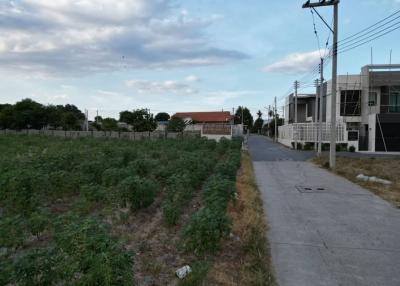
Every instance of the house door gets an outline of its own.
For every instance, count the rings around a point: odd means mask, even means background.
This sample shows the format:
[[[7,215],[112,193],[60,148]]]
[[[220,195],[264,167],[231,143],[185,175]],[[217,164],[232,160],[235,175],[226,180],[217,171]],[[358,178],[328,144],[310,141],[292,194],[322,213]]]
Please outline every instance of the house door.
[[[364,124],[366,125],[363,125],[364,129],[363,132],[360,132],[359,139],[359,151],[368,151],[369,129],[369,128],[368,124]]]

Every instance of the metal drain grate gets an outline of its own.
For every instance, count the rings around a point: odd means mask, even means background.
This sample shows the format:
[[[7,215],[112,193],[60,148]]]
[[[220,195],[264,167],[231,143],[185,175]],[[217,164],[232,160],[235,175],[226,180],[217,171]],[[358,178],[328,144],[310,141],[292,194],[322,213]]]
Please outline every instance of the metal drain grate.
[[[299,192],[304,193],[320,193],[325,192],[328,190],[324,187],[318,186],[319,187],[311,186],[296,186],[296,188]]]

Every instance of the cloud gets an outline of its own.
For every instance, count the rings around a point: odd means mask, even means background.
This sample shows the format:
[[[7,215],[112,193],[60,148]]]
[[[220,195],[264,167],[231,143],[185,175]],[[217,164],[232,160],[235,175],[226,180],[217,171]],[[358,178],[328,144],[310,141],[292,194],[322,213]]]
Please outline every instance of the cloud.
[[[186,77],[185,80],[189,82],[196,82],[200,81],[200,78],[194,75],[190,75]]]
[[[188,11],[178,11],[174,0],[157,0],[153,1],[143,0],[60,0],[56,1],[38,0],[27,0],[0,2],[0,68],[8,71],[13,70],[25,73],[41,73],[52,74],[67,73],[77,75],[96,72],[143,68],[166,68],[186,66],[216,65],[247,58],[248,56],[238,51],[213,47],[203,31],[221,18],[216,16],[202,17],[192,17]]]
[[[203,97],[202,100],[205,104],[218,107],[230,100],[238,98],[256,94],[258,92],[254,91],[243,90],[235,91],[230,91],[222,90],[220,91],[214,91],[206,92]]]
[[[316,51],[301,53],[296,53],[290,54],[285,57],[281,60],[278,61],[263,68],[263,72],[279,73],[288,74],[296,74],[306,72],[312,70],[320,61],[320,53],[318,50]],[[320,52],[323,54],[325,53],[322,51]]]
[[[177,93],[192,94],[198,92],[187,84],[171,80],[165,81],[159,81],[137,80],[129,80],[125,82],[126,86],[134,89],[140,93],[146,93],[150,94],[153,93],[157,94],[168,93]]]

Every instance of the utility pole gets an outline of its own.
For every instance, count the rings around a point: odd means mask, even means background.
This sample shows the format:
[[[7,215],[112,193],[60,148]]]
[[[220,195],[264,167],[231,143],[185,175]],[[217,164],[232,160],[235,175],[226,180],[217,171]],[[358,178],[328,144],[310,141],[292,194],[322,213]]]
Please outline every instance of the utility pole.
[[[269,105],[268,108],[268,135],[270,138],[270,127],[271,129],[270,122],[271,124],[270,120],[271,118],[270,113],[271,109],[271,105]]]
[[[324,87],[324,60],[325,59],[321,58],[320,71],[320,91],[319,89],[320,96],[319,101],[320,99],[319,106],[319,122],[318,131],[319,129],[318,136],[318,156],[321,156],[322,152],[322,125],[323,117],[322,119],[323,111],[323,107]]]
[[[274,119],[275,123],[274,121],[275,125],[275,133],[274,131],[275,142],[277,142],[277,118],[278,120],[277,111],[277,100],[276,95],[274,100],[275,110],[275,121]]]
[[[310,8],[314,10],[328,28],[332,31],[333,35],[333,42],[332,77],[331,100],[331,114],[330,147],[330,168],[334,169],[336,165],[336,113],[337,79],[337,72],[338,38],[338,6],[341,0],[321,0],[318,2],[312,3],[311,4],[309,0],[301,7],[306,8]],[[319,13],[317,12],[316,7],[323,7],[325,6],[333,6],[334,13],[333,17],[334,19],[334,23],[333,30],[327,23]]]
[[[295,94],[294,93],[295,108],[294,106],[295,111],[294,128],[295,146],[295,150],[297,150],[297,130],[298,130],[297,126],[298,118],[297,105],[299,82],[296,80],[294,84]]]
[[[318,149],[318,127],[318,105],[319,95],[318,93],[319,79],[316,79],[315,82],[316,91],[314,113],[313,127],[314,131],[313,133],[314,139],[314,150],[317,151]]]

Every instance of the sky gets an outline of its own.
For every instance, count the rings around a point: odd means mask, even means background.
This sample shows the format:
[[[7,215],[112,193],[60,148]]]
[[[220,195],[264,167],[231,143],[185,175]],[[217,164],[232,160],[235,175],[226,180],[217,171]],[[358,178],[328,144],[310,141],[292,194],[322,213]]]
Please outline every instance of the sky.
[[[249,107],[254,116],[258,109],[266,115],[266,106],[273,104],[274,97],[278,97],[278,109],[284,104],[283,98],[295,81],[302,78],[305,86],[319,75],[304,76],[315,68],[324,49],[327,39],[332,44],[327,27],[314,15],[320,45],[314,33],[313,18],[309,9],[301,9],[304,0],[269,1],[263,0],[24,0],[0,0],[0,103],[14,103],[25,98],[30,98],[43,104],[74,104],[82,110],[87,109],[91,119],[98,113],[102,116],[118,118],[119,111],[147,108],[153,113],[164,112],[171,113],[193,111],[231,111],[239,106]],[[339,39],[343,39],[384,18],[400,9],[400,0],[342,0],[339,9]],[[339,74],[359,73],[362,66],[371,63],[371,49],[373,49],[373,63],[389,63],[389,55],[392,48],[392,63],[400,63],[400,29],[364,46],[340,55],[338,64]],[[318,9],[328,23],[332,23],[332,7]],[[326,66],[325,78],[330,80],[330,66]]]

